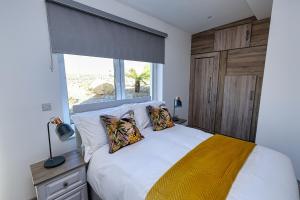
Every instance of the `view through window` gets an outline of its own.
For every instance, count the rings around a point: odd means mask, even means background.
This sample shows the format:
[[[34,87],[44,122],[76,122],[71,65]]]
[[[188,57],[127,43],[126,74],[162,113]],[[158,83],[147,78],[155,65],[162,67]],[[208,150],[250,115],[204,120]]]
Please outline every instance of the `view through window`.
[[[68,96],[68,101],[70,112],[71,114],[74,105],[87,104],[124,99],[131,99],[148,96],[151,96],[152,69],[153,65],[152,63],[133,61],[117,59],[83,56],[63,54]]]
[[[113,59],[71,55],[64,55],[66,77],[68,93],[68,99],[69,107],[72,109],[73,105],[94,103],[104,101],[112,100],[116,99],[114,77],[114,70]]]
[[[130,61],[125,60],[124,62],[125,78],[125,95],[126,99],[128,99],[146,96],[150,96],[151,73],[151,63],[142,62]]]

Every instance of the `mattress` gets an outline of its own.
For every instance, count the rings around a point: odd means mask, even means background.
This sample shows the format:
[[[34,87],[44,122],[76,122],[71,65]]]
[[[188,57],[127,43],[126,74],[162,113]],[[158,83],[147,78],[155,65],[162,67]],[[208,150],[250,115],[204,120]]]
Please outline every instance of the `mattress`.
[[[161,176],[179,160],[191,150],[199,144],[212,136],[202,131],[180,125],[160,131],[152,131],[151,127],[145,129],[141,132],[145,137],[142,141],[126,147],[112,154],[108,154],[108,145],[103,146],[94,153],[89,164],[87,175],[88,182],[101,199],[106,200],[140,200],[144,199],[151,188]],[[257,145],[244,164],[232,186],[227,197],[228,200],[299,200],[298,188],[292,163],[288,157],[280,153],[265,147]]]

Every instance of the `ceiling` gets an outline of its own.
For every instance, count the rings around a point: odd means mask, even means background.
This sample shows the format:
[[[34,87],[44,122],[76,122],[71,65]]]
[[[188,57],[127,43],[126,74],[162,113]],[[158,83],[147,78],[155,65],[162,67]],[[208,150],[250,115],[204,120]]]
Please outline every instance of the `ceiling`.
[[[272,0],[117,0],[117,1],[141,11],[177,27],[187,32],[194,33],[202,31],[239,20],[255,15],[259,20],[270,16],[271,14]]]

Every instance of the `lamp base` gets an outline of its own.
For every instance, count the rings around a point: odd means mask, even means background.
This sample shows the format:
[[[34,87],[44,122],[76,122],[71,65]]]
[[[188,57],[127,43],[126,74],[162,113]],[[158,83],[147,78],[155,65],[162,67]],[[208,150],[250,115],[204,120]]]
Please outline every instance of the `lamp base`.
[[[65,162],[65,158],[62,156],[56,156],[58,157],[53,157],[52,159],[50,158],[44,162],[44,167],[47,168],[53,168],[58,166],[64,163]]]
[[[180,119],[176,116],[173,116],[172,118],[173,122],[175,122],[179,120]]]

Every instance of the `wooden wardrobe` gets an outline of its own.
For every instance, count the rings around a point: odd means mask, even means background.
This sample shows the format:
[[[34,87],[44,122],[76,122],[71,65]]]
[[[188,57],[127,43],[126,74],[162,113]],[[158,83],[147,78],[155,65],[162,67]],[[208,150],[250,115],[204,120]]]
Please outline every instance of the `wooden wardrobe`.
[[[192,39],[190,81],[189,126],[194,127],[212,133],[218,133],[237,138],[249,141],[255,141],[256,130],[264,68],[268,37],[269,27],[269,19],[259,21],[253,17],[193,35]]]

